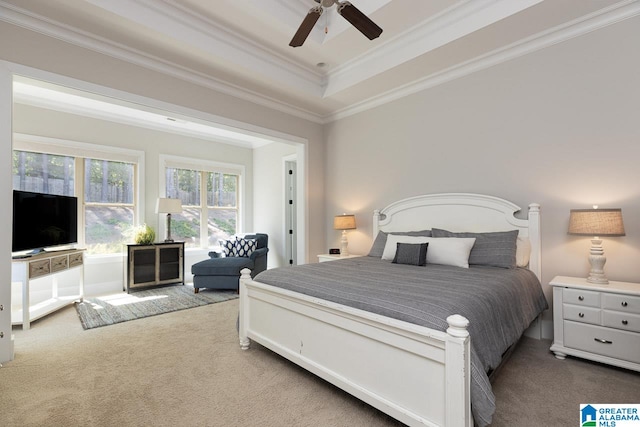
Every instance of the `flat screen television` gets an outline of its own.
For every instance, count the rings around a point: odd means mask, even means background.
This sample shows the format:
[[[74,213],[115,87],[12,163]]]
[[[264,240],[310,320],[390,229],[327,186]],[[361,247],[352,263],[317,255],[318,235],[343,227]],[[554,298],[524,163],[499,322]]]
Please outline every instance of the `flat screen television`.
[[[13,195],[13,217],[12,252],[30,251],[37,254],[46,248],[77,243],[77,197],[56,195],[14,190]]]

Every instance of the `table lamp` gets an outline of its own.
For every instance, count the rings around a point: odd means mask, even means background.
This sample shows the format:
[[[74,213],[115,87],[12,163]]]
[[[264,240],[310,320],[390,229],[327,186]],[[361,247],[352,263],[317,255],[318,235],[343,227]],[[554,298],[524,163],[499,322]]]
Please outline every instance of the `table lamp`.
[[[341,249],[340,256],[348,256],[348,243],[346,234],[346,230],[356,229],[355,216],[353,215],[342,214],[344,215],[336,215],[334,218],[334,229],[338,230],[342,230]]]
[[[171,213],[182,213],[182,205],[180,199],[166,198],[158,198],[156,206],[156,213],[166,213],[166,236],[165,243],[174,242],[174,241],[171,237]]]
[[[589,261],[591,268],[587,281],[591,283],[600,284],[608,284],[609,282],[604,273],[604,265],[606,262],[600,236],[625,236],[625,231],[621,211],[621,209],[600,209],[596,206],[592,209],[572,209],[570,212],[569,227],[568,234],[574,235],[591,236],[592,245],[590,250]]]

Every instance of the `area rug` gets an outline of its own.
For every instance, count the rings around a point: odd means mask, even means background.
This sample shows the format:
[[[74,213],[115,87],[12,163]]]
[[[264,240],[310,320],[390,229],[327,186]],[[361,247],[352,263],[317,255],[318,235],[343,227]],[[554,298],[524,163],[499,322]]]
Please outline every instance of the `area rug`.
[[[85,298],[83,302],[76,304],[76,309],[82,325],[84,329],[90,329],[166,313],[206,305],[238,298],[238,294],[234,291],[201,289],[199,293],[194,293],[194,287],[186,285],[176,285],[132,292],[128,294],[122,293],[100,297]]]

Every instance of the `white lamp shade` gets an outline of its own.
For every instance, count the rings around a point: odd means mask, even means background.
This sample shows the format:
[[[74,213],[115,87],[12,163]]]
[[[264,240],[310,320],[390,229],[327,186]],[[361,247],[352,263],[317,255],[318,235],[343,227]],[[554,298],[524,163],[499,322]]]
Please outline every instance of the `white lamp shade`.
[[[182,205],[180,199],[166,198],[158,198],[156,206],[156,213],[182,213]]]

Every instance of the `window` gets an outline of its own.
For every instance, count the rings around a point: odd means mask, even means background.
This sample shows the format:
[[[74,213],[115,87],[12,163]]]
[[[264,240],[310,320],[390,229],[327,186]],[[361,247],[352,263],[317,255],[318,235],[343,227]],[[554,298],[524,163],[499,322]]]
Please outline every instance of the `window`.
[[[172,214],[171,231],[172,237],[176,240],[184,240],[187,247],[204,247],[217,246],[220,239],[225,239],[238,232],[239,214],[239,194],[240,172],[203,170],[168,166],[165,170],[166,197],[173,198],[179,198],[182,202],[183,210],[182,214]]]
[[[75,196],[75,182],[74,161],[74,157],[53,155],[42,153],[37,153],[22,151],[13,151],[13,188],[17,190],[28,191],[49,194],[71,196]]]
[[[13,151],[13,188],[19,190],[71,196],[76,196],[80,207],[78,229],[78,246],[86,248],[88,254],[98,254],[121,253],[124,244],[131,242],[131,230],[137,222],[137,160],[141,159],[142,154],[128,150],[103,152],[87,149],[89,144],[73,143],[54,139],[16,134],[13,139],[16,147],[20,148]]]
[[[111,253],[120,252],[124,244],[130,241],[128,234],[134,224],[134,164],[94,159],[84,159],[84,213],[85,245],[90,253]]]

